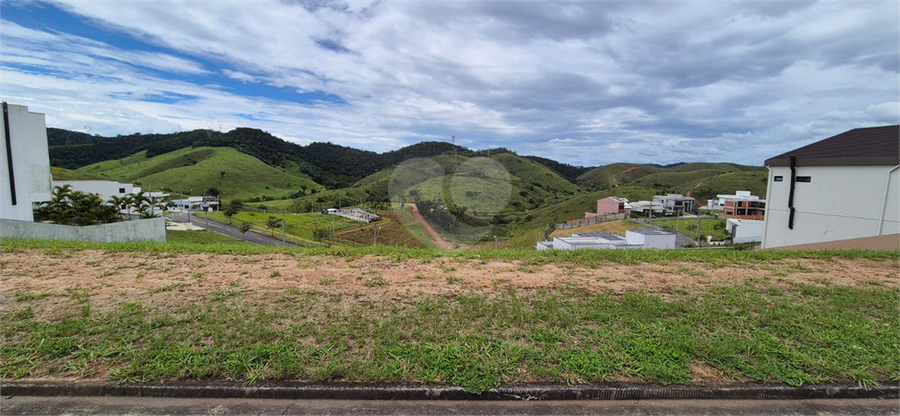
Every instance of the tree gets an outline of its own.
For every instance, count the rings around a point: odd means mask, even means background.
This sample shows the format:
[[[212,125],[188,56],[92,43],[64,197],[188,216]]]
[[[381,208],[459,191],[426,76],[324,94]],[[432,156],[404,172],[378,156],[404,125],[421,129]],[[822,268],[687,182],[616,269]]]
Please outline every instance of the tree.
[[[137,210],[139,214],[141,219],[150,218],[154,218],[159,216],[154,211],[153,199],[143,193],[145,192],[142,190],[133,196],[133,205]]]
[[[226,173],[225,171],[220,171],[220,177],[223,178],[224,178],[224,177]]]
[[[245,221],[240,225],[239,230],[242,234],[246,234],[252,227],[252,223],[248,221]]]
[[[232,205],[227,206],[223,212],[223,213],[229,220],[229,225],[233,224],[232,220],[234,216],[238,213],[238,211],[234,205],[235,204],[230,204]]]
[[[269,228],[272,233],[273,238],[274,236],[274,230],[281,225],[281,219],[278,218],[274,216],[269,216],[266,223],[267,228]]]
[[[218,198],[221,192],[215,187],[211,187],[206,191],[206,195],[208,195],[213,197]]]
[[[121,220],[118,207],[104,202],[98,194],[73,191],[71,186],[67,184],[55,187],[50,200],[41,204],[35,213],[36,221],[49,221],[57,224],[68,225],[91,225],[116,222]]]
[[[313,234],[315,239],[320,242],[326,239],[330,234],[330,233],[327,229],[321,228],[316,228]]]
[[[118,212],[118,216],[122,219],[127,219],[121,211],[128,211],[130,202],[129,201],[128,195],[121,197],[114,195],[107,201],[111,206],[115,207]]]

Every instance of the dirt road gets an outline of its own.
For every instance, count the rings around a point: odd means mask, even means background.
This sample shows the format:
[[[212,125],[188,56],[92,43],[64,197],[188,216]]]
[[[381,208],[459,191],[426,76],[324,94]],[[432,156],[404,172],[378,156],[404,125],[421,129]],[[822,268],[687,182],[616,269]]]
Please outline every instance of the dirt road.
[[[424,218],[419,212],[417,206],[414,204],[410,204],[410,209],[413,216],[424,228],[430,237],[436,248],[443,249],[450,249],[454,246],[450,243],[445,241],[433,228]]]

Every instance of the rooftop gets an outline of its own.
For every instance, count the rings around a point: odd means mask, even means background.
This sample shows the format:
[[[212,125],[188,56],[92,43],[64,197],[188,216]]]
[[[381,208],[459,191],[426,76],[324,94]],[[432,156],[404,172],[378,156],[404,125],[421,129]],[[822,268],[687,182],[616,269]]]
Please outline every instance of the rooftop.
[[[639,234],[648,235],[668,235],[673,234],[675,233],[661,231],[657,230],[628,230],[628,232],[631,232]]]
[[[877,127],[857,128],[787,152],[765,160],[765,166],[789,166],[791,156],[796,156],[796,166],[837,166],[860,165],[893,165],[900,164],[900,125]]]
[[[576,233],[571,236],[577,238],[601,238],[607,240],[613,241],[624,240],[622,236],[607,232],[586,232],[582,233]]]

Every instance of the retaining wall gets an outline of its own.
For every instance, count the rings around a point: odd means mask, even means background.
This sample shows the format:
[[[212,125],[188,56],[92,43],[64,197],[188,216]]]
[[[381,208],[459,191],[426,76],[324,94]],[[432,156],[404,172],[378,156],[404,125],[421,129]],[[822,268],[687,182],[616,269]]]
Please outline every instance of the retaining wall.
[[[72,241],[107,242],[132,242],[145,241],[166,242],[165,218],[160,217],[148,219],[125,221],[107,224],[88,226],[72,226],[23,221],[0,219],[0,238],[15,238]]]
[[[564,223],[554,223],[553,228],[557,230],[561,230],[581,227],[609,221],[621,220],[626,218],[626,214],[622,213],[623,214],[613,214],[575,220]]]

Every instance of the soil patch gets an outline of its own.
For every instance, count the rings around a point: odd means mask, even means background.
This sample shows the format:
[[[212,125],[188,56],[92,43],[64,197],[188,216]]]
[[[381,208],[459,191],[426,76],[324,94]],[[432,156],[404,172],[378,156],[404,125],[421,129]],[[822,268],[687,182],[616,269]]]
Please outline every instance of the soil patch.
[[[733,285],[753,282],[785,287],[796,284],[828,286],[900,288],[897,261],[875,261],[862,259],[788,260],[757,264],[739,264],[722,266],[684,262],[626,265],[611,262],[592,267],[563,264],[532,265],[516,261],[481,260],[441,257],[429,261],[370,256],[351,259],[336,256],[292,254],[227,255],[189,254],[108,253],[99,249],[49,254],[42,250],[32,249],[0,254],[2,269],[0,299],[3,305],[15,310],[17,304],[37,306],[45,316],[62,316],[87,303],[97,312],[117,308],[127,301],[160,306],[202,302],[213,296],[239,293],[245,300],[264,302],[285,291],[340,296],[344,302],[415,302],[424,297],[452,297],[469,292],[491,297],[513,290],[523,293],[545,289],[574,289],[595,293],[619,294],[634,292],[658,294],[665,298],[673,294],[707,290],[710,286]]]

